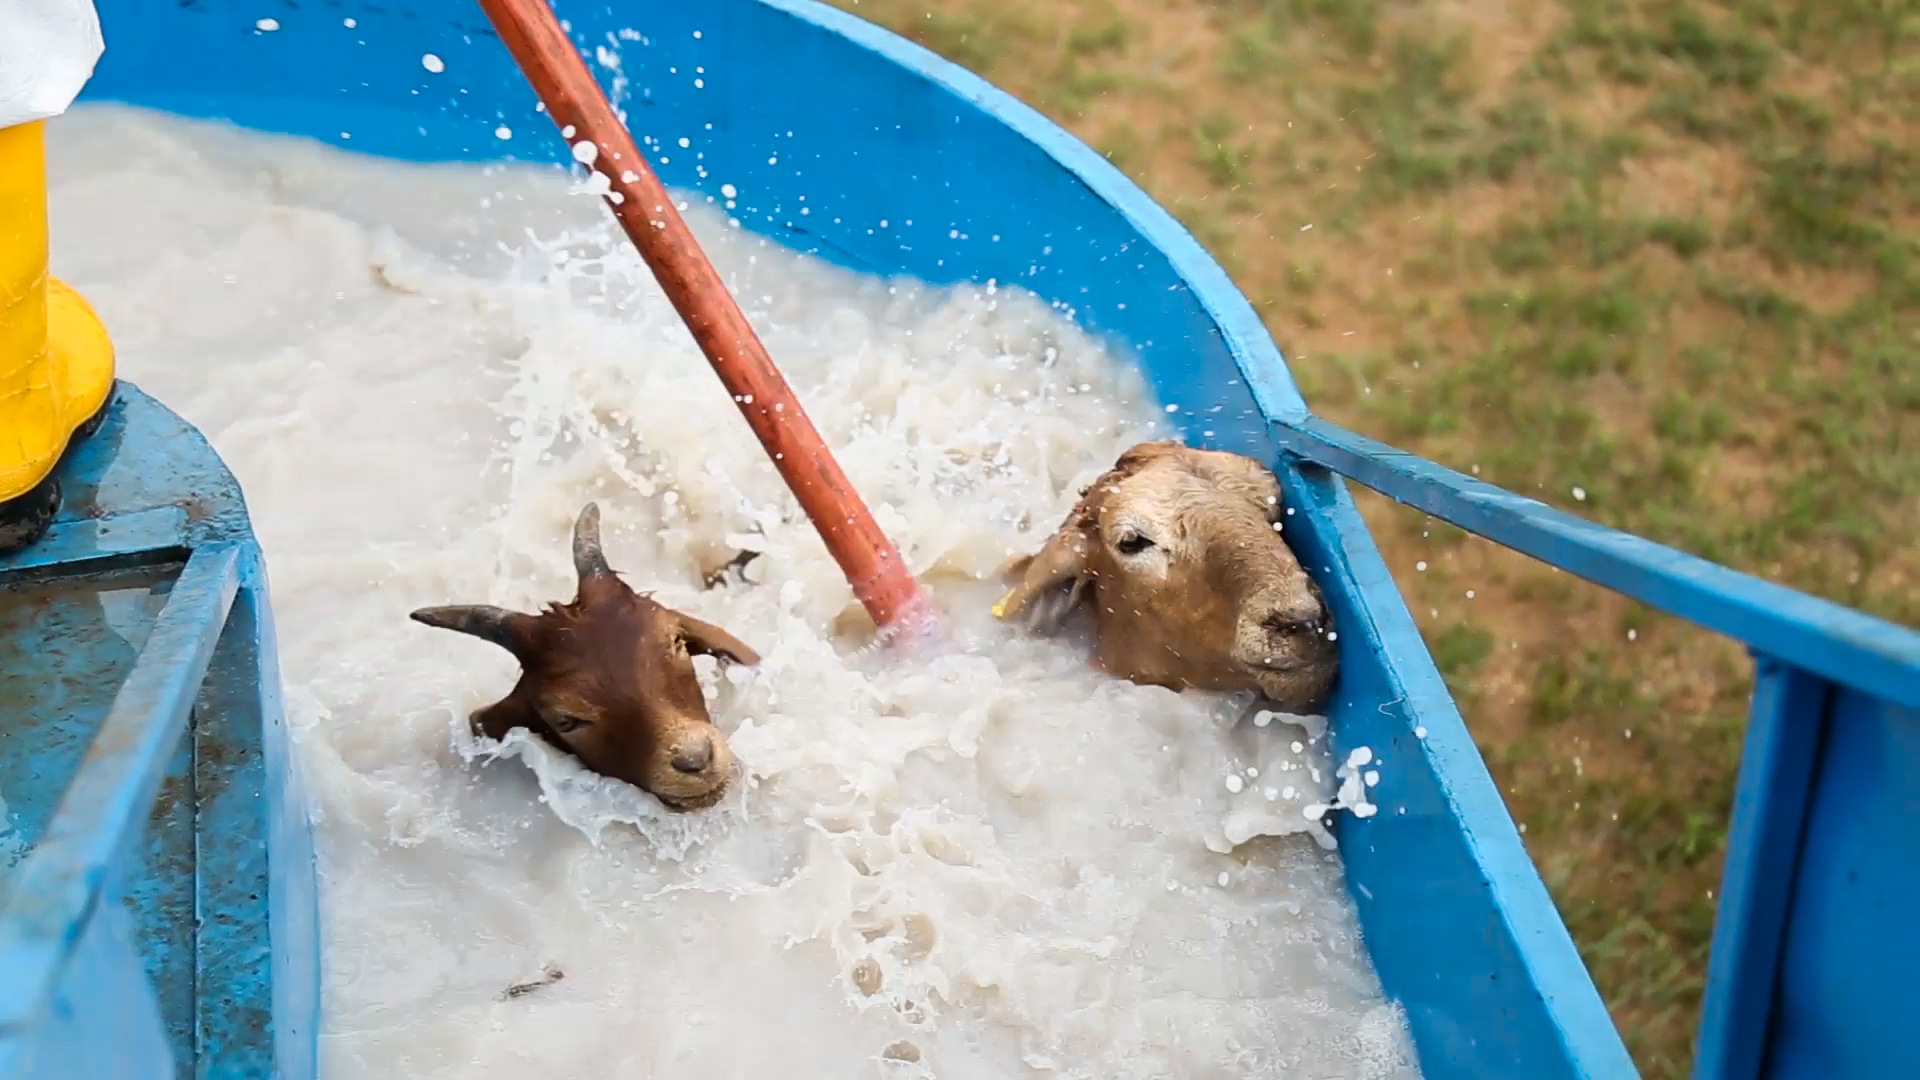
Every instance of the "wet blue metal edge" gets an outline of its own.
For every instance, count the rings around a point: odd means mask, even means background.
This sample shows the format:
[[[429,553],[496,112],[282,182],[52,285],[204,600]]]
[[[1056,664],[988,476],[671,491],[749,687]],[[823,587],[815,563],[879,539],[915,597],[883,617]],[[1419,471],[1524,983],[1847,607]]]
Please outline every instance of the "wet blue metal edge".
[[[1305,518],[1294,540],[1314,550],[1342,618],[1344,675],[1331,714],[1338,745],[1370,745],[1390,760],[1377,798],[1409,813],[1338,821],[1347,874],[1386,991],[1406,1006],[1428,1077],[1632,1077],[1633,1067],[1340,478],[1297,466],[1279,450],[1268,422],[1306,416],[1278,349],[1225,273],[1166,212],[1080,141],[978,78],[881,29],[807,0],[727,0],[709,4],[558,5],[582,45],[627,26],[645,26],[647,42],[623,45],[636,135],[714,132],[704,170],[682,153],[658,165],[668,183],[715,198],[724,182],[741,187],[738,216],[744,228],[865,273],[906,273],[935,284],[994,279],[1034,291],[1138,361],[1188,440],[1270,460]],[[352,150],[408,160],[564,160],[564,148],[478,12],[456,0],[320,6],[204,0],[183,8],[109,0],[100,5],[108,27],[123,26],[87,95],[316,138]],[[669,72],[704,62],[713,90],[669,89]],[[429,50],[446,60],[443,75],[423,74],[418,57]],[[277,34],[252,29],[263,12],[281,20]],[[510,144],[493,138],[496,125],[517,132]],[[218,60],[181,65],[184,52]]]
[[[60,521],[53,524],[39,542],[7,559],[4,568],[13,571],[58,567],[70,571],[86,569],[87,564],[150,556],[186,559],[187,549],[181,545],[188,530],[188,514],[181,506],[169,505],[102,518],[85,518]]]
[[[199,432],[123,379],[104,425],[60,467],[66,497],[57,522],[42,543],[0,561],[0,581],[83,582],[98,571],[187,561],[188,552],[232,562],[231,603],[192,701],[191,739],[173,737],[178,750],[160,758],[161,796],[140,807],[128,844],[113,858],[79,941],[56,975],[52,1008],[0,1035],[0,1073],[11,1080],[148,1075],[309,1078],[316,1074],[319,1001],[319,943],[312,836],[302,779],[289,750],[264,564],[238,486]],[[63,769],[25,794],[50,803],[78,798]],[[42,909],[52,900],[16,876],[8,881],[7,911],[36,896]],[[29,985],[8,951],[0,954],[0,986],[25,993]],[[154,774],[142,771],[135,787],[153,783]],[[138,805],[138,790],[120,796]]]
[[[320,1074],[319,1038],[321,1014],[321,916],[318,906],[319,883],[310,799],[283,704],[283,686],[267,570],[263,557],[244,567],[240,616],[248,621],[253,693],[258,697],[249,705],[261,719],[257,732],[261,753],[260,783],[255,812],[264,819],[268,878],[265,898],[272,981],[269,996],[272,1024],[272,1056],[280,1080],[305,1080]],[[241,974],[258,982],[258,970]]]
[[[317,883],[300,768],[289,747],[264,565],[257,555],[240,567],[243,586],[200,693],[194,737],[195,841],[202,869],[194,878],[194,904],[200,923],[191,957],[197,1001],[193,1037],[197,1074],[203,1080],[242,1079],[267,1075],[301,1079],[317,1075],[318,985],[311,976],[320,954],[315,900]],[[275,973],[270,987],[262,985],[267,972]]]
[[[1342,673],[1329,709],[1336,751],[1369,746],[1382,778],[1372,797],[1381,810],[1372,818],[1337,817],[1336,830],[1348,883],[1361,915],[1365,941],[1389,993],[1407,1010],[1426,1077],[1631,1077],[1637,1074],[1430,654],[1405,603],[1386,604],[1375,598],[1398,590],[1339,476],[1317,465],[1276,461],[1287,503],[1301,512],[1285,518],[1287,536],[1302,560],[1318,576],[1342,636]]]
[[[1915,914],[1920,911],[1920,710],[1887,703],[1844,686],[1834,686],[1828,703],[1812,788],[1806,801],[1800,851],[1792,874],[1787,922],[1780,940],[1777,972],[1754,971],[1758,990],[1773,995],[1765,1030],[1734,1029],[1737,1041],[1760,1040],[1759,1074],[1771,1080],[1860,1080],[1920,1076],[1920,998],[1905,991],[1920,960],[1920,931],[1915,930]]]
[[[72,1080],[97,1078],[162,1080],[180,1075],[172,1069],[167,1039],[151,985],[137,975],[141,960],[137,936],[127,909],[111,894],[104,899],[59,974],[53,994],[54,1005],[43,1022],[21,1034],[0,1039],[0,1074],[11,1080]]]
[[[1834,681],[1903,705],[1920,707],[1920,633],[1571,515],[1314,418],[1276,426],[1277,438],[1289,452],[1337,471],[1403,503],[1666,612],[1697,623]]]
[[[1801,852],[1807,807],[1832,688],[1825,681],[1764,655],[1756,655],[1757,677],[1733,807],[1695,1060],[1695,1075],[1726,1080],[1755,1080],[1759,1074],[1794,880]]]
[[[237,548],[225,545],[196,551],[179,578],[148,639],[43,837],[20,867],[0,911],[0,986],[0,1048],[22,1035],[45,1017],[59,972],[87,932],[130,849],[139,838],[165,769],[187,724],[188,713],[211,660],[239,584]]]

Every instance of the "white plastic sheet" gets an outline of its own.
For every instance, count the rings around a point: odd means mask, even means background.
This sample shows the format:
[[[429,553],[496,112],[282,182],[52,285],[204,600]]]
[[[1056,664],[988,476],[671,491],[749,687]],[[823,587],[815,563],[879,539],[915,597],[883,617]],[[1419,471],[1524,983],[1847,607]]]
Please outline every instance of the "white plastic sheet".
[[[99,22],[92,0],[0,0],[0,129],[60,115],[71,105],[89,78],[105,46]]]

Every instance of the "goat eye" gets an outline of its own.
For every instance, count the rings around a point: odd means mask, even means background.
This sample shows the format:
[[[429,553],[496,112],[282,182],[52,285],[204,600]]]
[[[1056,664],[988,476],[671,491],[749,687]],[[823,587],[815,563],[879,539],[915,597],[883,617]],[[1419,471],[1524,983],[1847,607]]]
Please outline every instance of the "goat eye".
[[[1151,540],[1136,532],[1128,532],[1116,540],[1115,547],[1120,554],[1130,556],[1140,554],[1154,545]]]
[[[587,722],[579,717],[569,714],[556,714],[548,717],[548,723],[556,732],[564,734],[576,731],[587,726]]]

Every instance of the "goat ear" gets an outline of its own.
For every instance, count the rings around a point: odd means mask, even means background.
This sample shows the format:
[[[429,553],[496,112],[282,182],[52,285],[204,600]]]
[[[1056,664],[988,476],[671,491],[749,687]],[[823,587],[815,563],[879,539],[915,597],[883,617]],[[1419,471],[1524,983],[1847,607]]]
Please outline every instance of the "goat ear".
[[[1032,632],[1047,632],[1057,628],[1074,608],[1084,600],[1092,580],[1089,568],[1091,546],[1085,531],[1073,522],[1053,535],[1037,554],[1012,561],[1003,568],[1002,574],[1013,581],[1013,589],[994,606],[993,613],[1001,620],[1020,620]]]
[[[757,652],[720,627],[681,613],[676,613],[681,635],[691,653],[711,655],[717,658],[749,666],[758,665],[760,658]]]
[[[514,728],[525,728],[538,736],[547,730],[533,709],[516,693],[494,704],[474,712],[470,717],[470,726],[475,732],[495,741],[503,741]]]
[[[488,605],[425,607],[410,614],[414,621],[480,638],[519,655],[527,639],[527,632],[533,620],[531,616]]]

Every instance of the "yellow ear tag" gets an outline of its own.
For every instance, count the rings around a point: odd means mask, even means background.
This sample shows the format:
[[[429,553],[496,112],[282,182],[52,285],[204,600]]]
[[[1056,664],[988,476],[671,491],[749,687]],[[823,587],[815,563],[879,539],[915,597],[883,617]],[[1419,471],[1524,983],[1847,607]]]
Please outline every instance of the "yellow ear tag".
[[[1003,597],[992,607],[991,612],[996,619],[1004,619],[1006,614],[1007,605],[1009,601],[1013,599],[1015,593],[1011,591]]]

